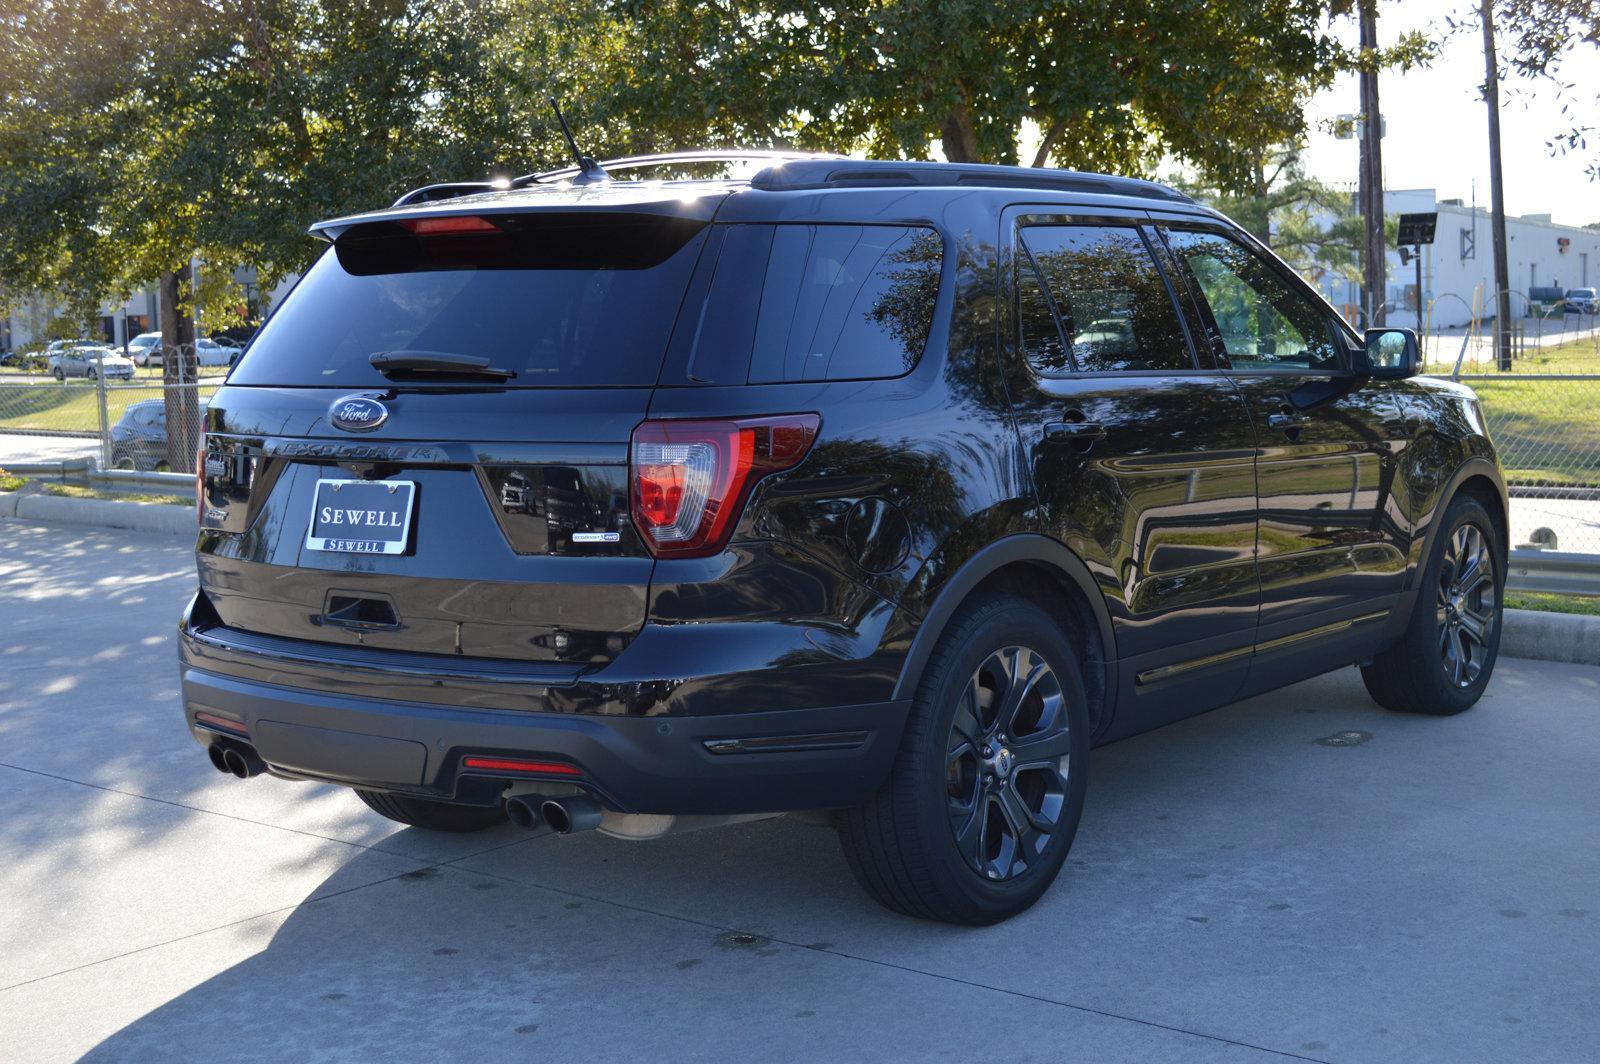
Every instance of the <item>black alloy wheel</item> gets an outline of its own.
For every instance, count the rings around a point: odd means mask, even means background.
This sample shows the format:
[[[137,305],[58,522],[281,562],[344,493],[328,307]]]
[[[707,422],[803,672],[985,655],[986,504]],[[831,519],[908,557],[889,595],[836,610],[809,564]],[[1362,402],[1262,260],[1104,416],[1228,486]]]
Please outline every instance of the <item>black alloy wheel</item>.
[[[1066,861],[1083,809],[1087,787],[1090,723],[1079,653],[1053,611],[1020,595],[986,591],[963,605],[943,628],[916,687],[894,766],[873,799],[839,814],[840,839],[853,875],[886,908],[911,916],[969,925],[989,925],[1024,911],[1044,894]]]
[[[993,653],[974,671],[962,695],[950,729],[946,773],[950,822],[960,854],[980,874],[992,881],[1005,881],[1025,871],[1047,848],[1059,826],[1068,793],[1070,729],[1061,683],[1047,661],[1025,646],[1007,646]]]
[[[1449,681],[1458,688],[1469,688],[1475,683],[1490,658],[1493,635],[1498,616],[1494,560],[1487,539],[1476,525],[1465,524],[1455,529],[1445,547],[1439,575],[1436,615],[1439,631],[1439,656]]]

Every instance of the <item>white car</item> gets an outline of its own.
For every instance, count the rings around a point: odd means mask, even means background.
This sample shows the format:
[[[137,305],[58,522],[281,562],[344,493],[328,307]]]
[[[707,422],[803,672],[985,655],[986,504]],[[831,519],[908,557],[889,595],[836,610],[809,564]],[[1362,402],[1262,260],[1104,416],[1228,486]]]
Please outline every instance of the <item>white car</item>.
[[[53,374],[58,381],[63,381],[68,377],[84,377],[92,381],[102,375],[108,380],[131,380],[134,374],[134,365],[131,360],[115,353],[112,349],[101,346],[73,346],[61,350],[56,357]]]
[[[62,357],[71,350],[111,351],[104,344],[98,341],[83,339],[75,340],[56,340],[49,343],[44,351],[47,361],[47,370],[53,373],[60,379],[61,375],[58,371]]]
[[[199,338],[195,342],[197,364],[201,366],[230,366],[239,353],[239,349],[226,346],[207,338]]]
[[[161,332],[146,332],[138,335],[129,340],[127,346],[127,355],[139,366],[145,367],[162,364],[161,343]]]

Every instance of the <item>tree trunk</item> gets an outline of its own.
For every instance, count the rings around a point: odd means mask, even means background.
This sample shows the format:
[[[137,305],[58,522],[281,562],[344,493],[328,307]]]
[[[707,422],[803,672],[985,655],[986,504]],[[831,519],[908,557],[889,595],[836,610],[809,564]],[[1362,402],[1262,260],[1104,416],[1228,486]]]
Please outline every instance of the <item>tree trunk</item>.
[[[1380,108],[1377,71],[1374,65],[1363,69],[1359,76],[1361,106],[1360,179],[1361,211],[1365,226],[1364,252],[1362,260],[1367,328],[1381,328],[1385,321],[1387,249],[1385,234],[1385,215],[1381,155],[1382,121]],[[1360,43],[1363,59],[1374,64],[1377,47],[1376,28],[1376,0],[1362,0],[1359,7]]]
[[[981,162],[970,111],[964,102],[956,106],[942,124],[941,131],[942,147],[947,161],[954,163]]]
[[[1497,370],[1510,371],[1512,367],[1510,286],[1503,188],[1498,83],[1499,79],[1492,0],[1482,0],[1480,11],[1482,22],[1486,71],[1484,98],[1488,109],[1493,251],[1495,283],[1495,346]]]
[[[167,434],[167,457],[169,468],[176,472],[194,473],[200,434],[195,333],[190,287],[191,267],[186,261],[178,270],[162,273],[159,280],[160,326],[162,337],[163,392]]]

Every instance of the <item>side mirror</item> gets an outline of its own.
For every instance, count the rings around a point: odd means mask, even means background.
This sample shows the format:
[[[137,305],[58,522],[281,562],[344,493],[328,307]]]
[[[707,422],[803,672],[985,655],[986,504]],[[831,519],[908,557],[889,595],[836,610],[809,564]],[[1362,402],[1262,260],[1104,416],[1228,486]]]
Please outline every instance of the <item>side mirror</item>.
[[[1361,375],[1379,379],[1403,379],[1417,375],[1421,369],[1420,347],[1414,330],[1403,328],[1367,329],[1364,348],[1360,353],[1359,360],[1363,364],[1355,367]]]

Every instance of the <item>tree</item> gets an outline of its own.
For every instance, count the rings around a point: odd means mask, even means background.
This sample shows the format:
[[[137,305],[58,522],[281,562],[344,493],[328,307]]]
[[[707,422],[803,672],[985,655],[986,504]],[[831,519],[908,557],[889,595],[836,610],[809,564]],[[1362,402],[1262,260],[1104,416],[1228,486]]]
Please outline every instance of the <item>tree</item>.
[[[0,173],[0,287],[57,292],[85,315],[104,297],[155,281],[161,287],[163,344],[184,358],[167,357],[169,381],[194,380],[191,263],[197,256],[215,273],[246,262],[258,268],[263,288],[308,264],[319,248],[304,230],[315,219],[385,204],[405,189],[450,176],[484,176],[555,158],[555,138],[518,111],[511,59],[556,52],[551,26],[577,21],[533,0],[49,0],[2,0],[0,30],[9,42],[7,62],[0,65],[0,147],[8,164]],[[194,389],[167,390],[172,469],[192,469],[194,447],[181,429],[195,423]],[[548,65],[541,80],[557,80]]]
[[[1240,193],[1201,183],[1184,183],[1185,191],[1233,218],[1309,280],[1316,282],[1329,274],[1360,285],[1363,280],[1362,263],[1365,234],[1364,221],[1354,209],[1350,192],[1306,175],[1302,159],[1304,143],[1277,147],[1256,157],[1249,187]],[[1397,232],[1397,220],[1392,216],[1385,219],[1385,243],[1392,242]]]
[[[1506,43],[1505,58],[1511,72],[1524,79],[1554,82],[1565,100],[1562,113],[1570,118],[1571,126],[1555,135],[1551,147],[1562,153],[1589,151],[1589,137],[1597,133],[1595,114],[1600,108],[1600,92],[1594,89],[1592,79],[1587,90],[1563,79],[1569,63],[1582,62],[1591,71],[1599,60],[1594,51],[1600,48],[1600,0],[1495,0],[1496,19]],[[1592,179],[1600,180],[1600,151],[1595,151],[1587,167]]]
[[[1250,155],[1304,133],[1303,101],[1353,58],[1327,31],[1328,4],[1304,0],[1026,0],[1002,5],[954,0],[885,0],[841,7],[800,0],[617,0],[613,8],[632,45],[632,63],[612,71],[607,94],[626,126],[658,144],[693,143],[701,138],[926,158],[936,143],[949,160],[1017,163],[1019,136],[1026,120],[1038,126],[1041,143],[1029,162],[1148,175],[1167,156],[1195,164],[1231,189],[1248,184]]]

